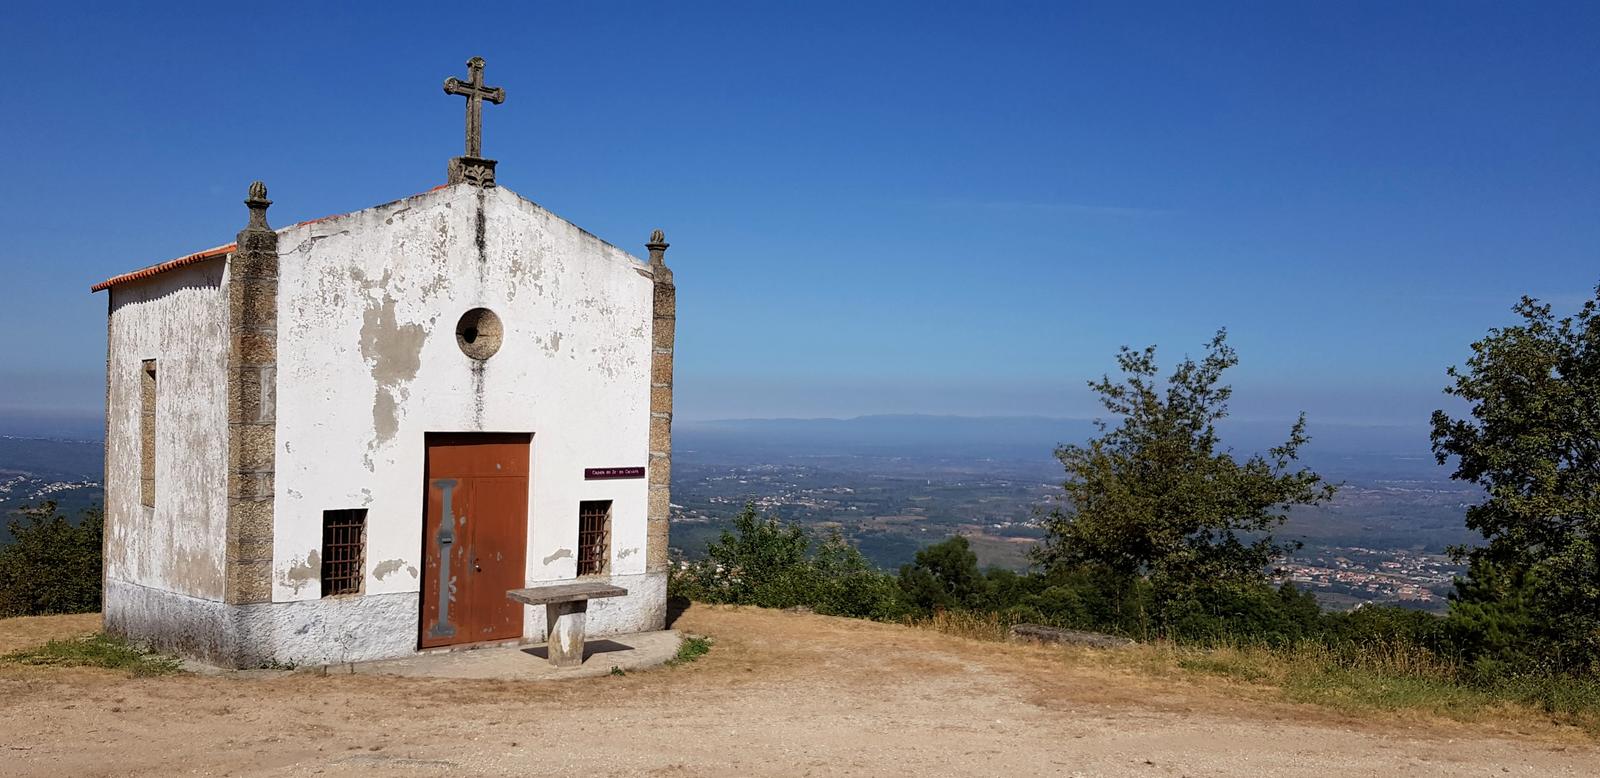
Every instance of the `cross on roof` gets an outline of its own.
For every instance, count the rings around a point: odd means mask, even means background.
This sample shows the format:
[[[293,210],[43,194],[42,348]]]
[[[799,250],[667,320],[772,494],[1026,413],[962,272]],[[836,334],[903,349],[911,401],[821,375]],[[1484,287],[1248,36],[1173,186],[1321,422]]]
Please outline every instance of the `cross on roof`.
[[[466,121],[466,156],[473,158],[481,157],[482,131],[482,101],[486,99],[492,103],[499,104],[505,100],[504,90],[498,87],[488,87],[484,85],[483,71],[485,62],[481,57],[474,57],[467,62],[471,81],[464,82],[454,77],[448,78],[444,83],[444,91],[448,94],[465,96],[467,100]]]

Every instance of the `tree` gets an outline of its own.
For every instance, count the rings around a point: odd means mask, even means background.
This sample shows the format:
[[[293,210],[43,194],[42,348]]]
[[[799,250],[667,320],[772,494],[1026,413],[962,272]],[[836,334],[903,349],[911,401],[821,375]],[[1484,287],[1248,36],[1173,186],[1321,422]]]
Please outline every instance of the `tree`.
[[[1270,561],[1288,549],[1270,534],[1285,520],[1290,506],[1316,504],[1331,499],[1336,489],[1311,470],[1295,466],[1299,450],[1308,441],[1304,414],[1294,423],[1284,444],[1241,460],[1221,445],[1215,424],[1226,417],[1232,388],[1220,382],[1225,371],[1239,362],[1223,331],[1216,333],[1200,362],[1186,357],[1161,384],[1154,346],[1138,351],[1124,347],[1116,358],[1122,377],[1089,382],[1107,410],[1122,420],[1116,427],[1098,420],[1099,435],[1083,445],[1063,445],[1055,451],[1067,474],[1063,504],[1045,517],[1045,540],[1035,551],[1034,561],[1048,568],[1081,567],[1106,571],[1115,581],[1148,577],[1159,602],[1205,602],[1224,590],[1263,585]]]
[[[1513,309],[1522,322],[1493,330],[1474,344],[1464,369],[1449,368],[1451,383],[1444,391],[1467,402],[1469,418],[1454,418],[1441,409],[1432,415],[1432,448],[1441,465],[1455,459],[1453,478],[1483,486],[1485,501],[1466,509],[1466,524],[1486,539],[1482,547],[1455,550],[1470,560],[1469,574],[1453,596],[1451,626],[1472,658],[1528,668],[1530,663],[1557,670],[1600,670],[1600,408],[1600,292],[1573,317],[1556,319],[1550,306],[1525,296]]]
[[[943,541],[920,549],[916,552],[913,563],[901,566],[899,583],[911,604],[924,611],[955,608],[976,610],[984,607],[988,588],[986,579],[979,571],[975,554],[971,551],[967,537],[955,536]]]
[[[103,515],[98,507],[86,510],[75,525],[58,511],[55,502],[45,502],[37,506],[20,508],[17,517],[7,521],[14,542],[0,549],[0,616],[37,615],[99,611],[101,600]]]

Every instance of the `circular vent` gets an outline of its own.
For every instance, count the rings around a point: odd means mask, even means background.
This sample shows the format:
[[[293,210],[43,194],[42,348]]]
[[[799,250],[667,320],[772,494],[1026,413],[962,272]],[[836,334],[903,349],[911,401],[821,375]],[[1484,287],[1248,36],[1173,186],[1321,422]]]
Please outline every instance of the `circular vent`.
[[[487,308],[474,308],[462,315],[456,327],[457,342],[462,352],[472,359],[485,360],[494,355],[501,346],[503,329],[499,317]]]

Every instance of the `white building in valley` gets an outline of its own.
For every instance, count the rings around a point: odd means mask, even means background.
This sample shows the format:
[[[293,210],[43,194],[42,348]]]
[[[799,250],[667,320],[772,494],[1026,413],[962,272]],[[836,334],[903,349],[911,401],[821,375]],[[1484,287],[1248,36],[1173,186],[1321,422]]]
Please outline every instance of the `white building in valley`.
[[[477,150],[480,100],[500,101],[504,93],[482,85],[482,61],[473,60],[471,82],[450,81],[445,90],[468,96],[468,155],[451,160],[447,185],[384,205],[274,230],[267,225],[266,187],[250,186],[248,223],[236,242],[106,280],[92,288],[108,293],[105,611],[106,629],[158,647],[234,667],[345,662],[500,641],[544,641],[547,611],[508,600],[507,590],[576,581],[608,582],[628,594],[593,601],[587,612],[590,635],[660,630],[665,618],[675,291],[659,230],[647,244],[649,261],[641,261],[495,183],[494,164]]]

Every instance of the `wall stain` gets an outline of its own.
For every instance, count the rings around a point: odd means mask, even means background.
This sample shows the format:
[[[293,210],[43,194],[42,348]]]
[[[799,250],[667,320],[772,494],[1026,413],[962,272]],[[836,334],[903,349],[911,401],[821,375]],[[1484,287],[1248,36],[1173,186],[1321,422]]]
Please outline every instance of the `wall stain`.
[[[320,555],[316,549],[309,551],[304,562],[294,564],[284,571],[280,577],[280,581],[283,585],[291,588],[295,594],[299,593],[301,588],[308,585],[320,585],[320,570],[321,564]]]
[[[360,343],[361,354],[368,365],[375,384],[373,404],[373,424],[375,439],[368,452],[388,442],[398,431],[401,406],[409,394],[407,387],[420,368],[420,356],[427,328],[420,324],[400,324],[397,319],[395,298],[389,294],[391,275],[387,269],[379,283],[380,298],[370,301],[364,312]]]
[[[180,591],[201,596],[222,594],[224,588],[224,575],[220,557],[216,554],[190,548],[175,549],[170,576]]]
[[[628,557],[638,552],[640,550],[636,547],[632,548],[624,549],[618,552],[618,557],[619,559]]]
[[[573,552],[571,549],[563,548],[543,558],[543,563],[546,567],[558,559],[569,558],[573,558]]]

